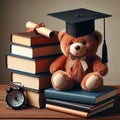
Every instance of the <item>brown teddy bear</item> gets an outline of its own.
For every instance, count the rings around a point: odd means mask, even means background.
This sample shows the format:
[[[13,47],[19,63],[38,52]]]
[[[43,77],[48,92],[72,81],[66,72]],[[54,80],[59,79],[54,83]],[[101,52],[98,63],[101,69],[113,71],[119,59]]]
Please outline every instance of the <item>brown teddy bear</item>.
[[[72,88],[77,85],[81,86],[82,88],[83,89],[89,91],[95,91],[100,89],[103,85],[103,76],[107,74],[108,70],[108,68],[106,64],[103,64],[101,59],[96,53],[100,44],[102,40],[102,36],[100,32],[96,31],[88,35],[85,35],[77,38],[67,34],[65,30],[61,31],[60,31],[58,35],[60,43],[61,50],[63,53],[63,55],[61,56],[52,63],[50,67],[50,72],[52,73],[52,77],[51,79],[53,87],[57,90],[67,90]]]

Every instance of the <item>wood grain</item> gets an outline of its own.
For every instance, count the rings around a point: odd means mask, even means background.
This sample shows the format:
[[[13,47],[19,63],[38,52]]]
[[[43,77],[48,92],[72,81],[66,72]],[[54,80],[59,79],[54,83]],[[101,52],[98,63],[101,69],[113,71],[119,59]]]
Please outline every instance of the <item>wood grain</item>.
[[[11,120],[18,119],[45,119],[43,120],[48,119],[64,119],[69,120],[67,119],[71,120],[73,119],[78,120],[76,119],[82,120],[80,119],[84,120],[84,118],[79,118],[81,117],[71,115],[58,112],[46,109],[39,109],[31,107],[27,107],[23,109],[19,110],[13,110],[12,108],[8,107],[7,106],[5,99],[6,93],[6,89],[7,85],[0,85],[0,119],[13,119]],[[92,117],[93,118],[89,118],[89,120],[102,120],[100,119],[105,120],[109,120],[120,119],[120,105],[116,107],[112,109],[111,109]],[[120,86],[118,86],[118,92],[120,95]],[[119,99],[120,101],[120,98]]]

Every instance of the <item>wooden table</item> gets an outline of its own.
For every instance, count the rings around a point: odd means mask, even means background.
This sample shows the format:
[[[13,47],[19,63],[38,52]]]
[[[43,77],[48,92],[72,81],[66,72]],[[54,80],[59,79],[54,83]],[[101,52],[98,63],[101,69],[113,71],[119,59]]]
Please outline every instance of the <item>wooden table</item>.
[[[81,117],[71,115],[58,112],[46,109],[39,109],[31,107],[25,109],[19,110],[13,110],[13,109],[9,107],[8,109],[7,106],[5,99],[6,93],[5,89],[6,91],[6,85],[0,85],[0,119],[13,119],[11,120],[18,119],[45,119],[43,120],[48,119],[62,119],[71,120],[73,119],[78,120],[76,119],[82,120],[80,119],[84,120],[84,118],[79,118]],[[120,104],[118,105],[116,105],[118,106],[113,108],[98,114],[88,119],[91,120],[111,120],[116,119],[114,120],[118,119],[120,120]],[[120,95],[120,86],[118,86],[118,94],[119,94],[118,96]],[[120,97],[118,97],[119,100],[120,102]]]

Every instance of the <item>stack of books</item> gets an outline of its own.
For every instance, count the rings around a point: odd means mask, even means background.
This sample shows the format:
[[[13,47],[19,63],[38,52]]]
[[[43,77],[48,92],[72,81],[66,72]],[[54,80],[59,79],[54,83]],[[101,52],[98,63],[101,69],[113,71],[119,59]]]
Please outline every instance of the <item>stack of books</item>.
[[[54,37],[53,38],[49,38],[39,34],[39,35],[34,32],[22,32],[20,33],[15,33],[11,34],[10,51],[10,53],[6,54],[6,64],[7,68],[11,71],[11,81],[14,82],[19,82],[23,85],[26,90],[25,93],[29,104],[32,106],[39,108],[43,108],[44,106],[44,99],[43,90],[51,86],[51,82],[50,80],[51,76],[49,72],[49,67],[52,62],[61,54],[61,52],[58,39],[57,36],[57,32],[56,32]]]
[[[48,109],[49,109],[61,112],[70,114],[75,115],[82,117],[89,117],[106,110],[113,107],[114,105],[115,97],[117,93],[116,90],[117,90],[116,87],[107,86],[103,86],[103,88],[99,91],[95,92],[91,92],[85,91],[80,88],[76,88],[66,91],[58,91],[51,87],[52,88],[48,88],[44,91],[46,103],[45,107]]]

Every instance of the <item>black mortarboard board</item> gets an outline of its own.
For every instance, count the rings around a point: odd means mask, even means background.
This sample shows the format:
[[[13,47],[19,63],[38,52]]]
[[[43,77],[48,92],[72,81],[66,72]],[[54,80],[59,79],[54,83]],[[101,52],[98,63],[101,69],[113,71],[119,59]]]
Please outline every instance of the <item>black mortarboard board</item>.
[[[85,35],[92,33],[95,29],[95,19],[105,18],[104,19],[107,17],[111,17],[111,15],[102,13],[101,12],[97,12],[95,11],[82,8],[73,10],[59,12],[55,13],[51,13],[47,15],[49,15],[56,18],[63,20],[66,22],[66,30],[67,34],[71,35],[75,37],[77,37]],[[103,63],[106,63],[108,61],[107,58],[105,58],[107,55],[107,47],[105,43],[105,39],[104,40],[104,44],[102,45],[106,47],[103,48],[103,54],[104,58],[103,59]],[[105,28],[104,30],[104,38],[105,38]],[[105,19],[104,21],[104,29],[105,27]]]
[[[54,13],[47,14],[49,15],[56,18],[63,20],[66,22],[66,30],[67,34],[69,34],[75,37],[78,37],[84,35],[89,34],[93,32],[95,28],[94,21],[96,19],[104,18],[106,17],[110,17],[111,15],[106,14],[90,10],[82,8],[81,9],[77,9],[73,10],[65,11]]]

